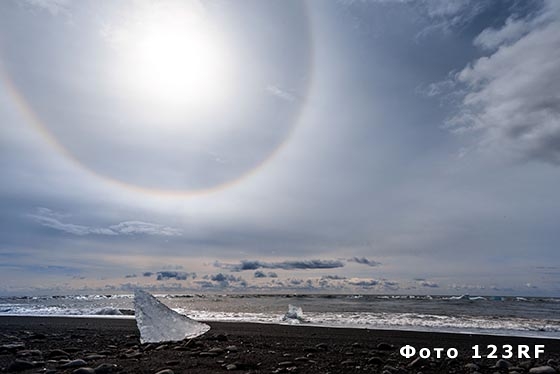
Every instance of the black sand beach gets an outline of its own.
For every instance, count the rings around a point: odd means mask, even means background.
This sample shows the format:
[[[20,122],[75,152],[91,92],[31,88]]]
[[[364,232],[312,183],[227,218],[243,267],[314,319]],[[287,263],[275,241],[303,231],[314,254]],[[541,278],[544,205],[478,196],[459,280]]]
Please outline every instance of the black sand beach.
[[[124,319],[46,317],[4,317],[0,318],[0,369],[4,372],[97,374],[112,373],[156,373],[167,369],[166,373],[217,373],[224,372],[255,373],[365,373],[524,373],[558,373],[560,358],[560,340],[435,333],[409,332],[381,330],[344,329],[243,323],[210,323],[212,329],[204,335],[193,340],[163,344],[140,344],[139,333],[134,320]],[[403,358],[399,352],[404,345],[432,348],[456,348],[459,353],[458,358],[436,358],[434,352],[430,359]],[[506,360],[500,358],[503,344],[512,345],[516,354],[519,345],[529,345],[532,359],[514,357]],[[491,344],[498,346],[498,358],[473,358],[471,346],[479,344],[483,357],[487,352],[486,345]],[[534,359],[534,345],[544,345],[545,353]]]

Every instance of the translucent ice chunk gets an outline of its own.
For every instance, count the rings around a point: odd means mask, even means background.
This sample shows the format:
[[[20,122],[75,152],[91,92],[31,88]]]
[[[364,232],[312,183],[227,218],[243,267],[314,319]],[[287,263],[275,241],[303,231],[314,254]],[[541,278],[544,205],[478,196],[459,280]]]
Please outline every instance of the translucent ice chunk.
[[[141,343],[171,341],[179,341],[188,338],[193,338],[202,335],[210,329],[210,326],[196,321],[184,315],[177,313],[166,306],[149,293],[141,290],[136,290],[134,295],[135,313],[137,325],[141,335],[140,339]]]
[[[302,308],[291,304],[289,304],[288,308],[288,312],[284,315],[283,320],[292,323],[296,323],[305,322],[303,314]]]

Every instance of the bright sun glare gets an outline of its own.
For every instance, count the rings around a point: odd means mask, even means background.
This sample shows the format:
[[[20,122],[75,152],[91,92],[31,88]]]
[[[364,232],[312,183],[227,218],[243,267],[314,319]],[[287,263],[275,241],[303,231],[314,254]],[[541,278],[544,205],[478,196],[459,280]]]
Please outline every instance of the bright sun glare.
[[[125,47],[123,51],[125,84],[134,96],[148,101],[160,109],[169,109],[200,113],[221,105],[231,89],[232,71],[231,55],[221,35],[202,11],[195,9],[163,9],[165,10],[142,15],[141,22],[137,22],[127,29]]]

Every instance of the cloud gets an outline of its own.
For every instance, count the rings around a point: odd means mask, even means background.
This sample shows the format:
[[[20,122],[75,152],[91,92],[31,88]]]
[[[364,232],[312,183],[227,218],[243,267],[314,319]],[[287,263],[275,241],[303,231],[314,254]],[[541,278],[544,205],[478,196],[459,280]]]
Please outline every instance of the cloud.
[[[46,10],[54,16],[61,15],[69,15],[68,6],[70,2],[69,0],[25,0],[25,3],[33,7]]]
[[[417,282],[420,286],[428,288],[439,288],[439,285],[435,282],[430,281],[426,280],[422,280]]]
[[[470,64],[456,75],[456,81],[464,87],[464,94],[457,111],[447,122],[447,127],[457,133],[475,132],[481,137],[477,146],[481,149],[505,150],[522,160],[537,160],[559,165],[560,157],[560,74],[560,3],[548,0],[536,18],[516,19],[509,18],[501,28],[497,29],[492,28],[484,30],[474,41],[476,45],[494,51]]]
[[[28,216],[38,223],[44,226],[71,234],[81,236],[92,234],[105,235],[116,235],[118,234],[110,229],[93,227],[68,223],[64,223],[59,220],[62,216],[61,214],[46,208],[42,207],[37,209],[36,214],[31,214]]]
[[[348,283],[355,286],[366,287],[371,287],[379,285],[380,283],[378,280],[372,279],[353,278],[349,280],[348,279]]]
[[[447,33],[457,28],[461,29],[468,25],[489,6],[488,2],[476,0],[457,0],[453,1],[445,0],[424,0],[416,3],[419,8],[420,13],[430,21],[430,25],[422,30],[416,37],[418,38],[426,36],[430,34],[440,32]]]
[[[135,274],[129,274],[125,275],[125,278],[135,278],[138,276]]]
[[[320,260],[317,259],[313,260],[300,260],[276,262],[265,262],[257,260],[243,260],[238,264],[226,264],[216,261],[214,264],[215,267],[226,269],[233,271],[255,270],[263,268],[268,269],[301,270],[314,269],[324,269],[339,268],[344,266],[343,262],[336,260]]]
[[[204,288],[217,287],[224,288],[230,286],[230,283],[236,283],[235,286],[238,287],[247,287],[247,282],[241,277],[237,277],[233,275],[229,274],[217,273],[219,274],[205,275],[203,277],[204,281],[195,282]]]
[[[266,91],[270,94],[279,98],[283,100],[291,102],[295,101],[295,96],[285,91],[274,85],[269,85],[266,87]]]
[[[174,271],[159,271],[161,272],[157,272],[157,274],[156,279],[159,281],[163,281],[171,279],[182,280],[186,280],[190,277],[194,279],[195,277],[196,279],[196,275],[195,273],[191,273]]]
[[[326,276],[322,276],[321,279],[332,280],[343,280],[347,279],[346,277],[337,275],[324,275]]]
[[[120,234],[131,235],[149,235],[172,236],[178,236],[182,235],[182,231],[178,229],[162,225],[151,223],[139,221],[125,221],[115,225],[110,226],[110,229],[115,232]]]
[[[350,259],[348,259],[348,262],[355,262],[361,264],[367,265],[372,267],[380,265],[381,263],[376,261],[370,260],[364,257],[354,257]]]
[[[254,278],[276,278],[278,277],[277,273],[273,272],[264,273],[263,271],[257,270],[254,274]]]
[[[93,234],[96,235],[106,235],[110,236],[121,235],[146,235],[169,236],[178,236],[182,235],[182,231],[178,229],[163,225],[139,221],[124,221],[115,225],[112,225],[107,228],[102,227],[88,226],[62,222],[61,219],[67,216],[47,208],[38,207],[35,214],[29,214],[28,216],[38,223],[44,226],[60,231],[75,235],[81,236]]]
[[[155,273],[151,272],[144,272],[143,271],[142,276],[146,277],[150,277]]]

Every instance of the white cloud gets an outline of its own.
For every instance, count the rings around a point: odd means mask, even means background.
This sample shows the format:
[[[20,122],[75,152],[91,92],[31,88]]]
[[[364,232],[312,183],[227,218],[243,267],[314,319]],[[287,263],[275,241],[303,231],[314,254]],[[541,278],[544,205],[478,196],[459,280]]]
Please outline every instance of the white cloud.
[[[178,229],[167,226],[151,223],[139,221],[125,221],[115,225],[108,227],[115,232],[121,234],[132,235],[139,234],[150,235],[173,236],[178,236],[182,235],[182,231]]]
[[[420,32],[416,37],[422,37],[435,32],[442,32],[446,33],[454,29],[467,25],[485,9],[490,3],[476,0],[425,0],[421,2],[421,9],[430,21],[430,25]]]
[[[474,40],[475,45],[482,48],[491,50],[517,41],[535,29],[545,25],[557,19],[558,2],[550,2],[539,12],[534,17],[530,16],[523,18],[516,18],[516,16],[510,16],[502,27],[498,28],[488,28],[482,31]]]
[[[121,222],[115,225],[112,225],[107,228],[101,227],[88,226],[62,222],[61,219],[68,216],[43,207],[38,207],[35,214],[30,214],[29,217],[44,226],[71,234],[81,236],[93,234],[98,235],[146,235],[169,236],[182,236],[182,231],[178,229],[163,225],[139,221],[127,221]]]
[[[457,113],[448,122],[449,127],[458,133],[475,130],[482,135],[480,147],[506,149],[524,159],[535,159],[560,164],[560,8],[557,3],[548,3],[538,21],[508,21],[502,29],[487,29],[478,36],[474,42],[486,48],[499,48],[488,56],[482,57],[459,72],[455,78],[467,88]],[[530,31],[521,32],[530,26]]]
[[[266,87],[266,91],[270,94],[279,98],[283,100],[291,102],[295,101],[295,96],[286,91],[281,89],[278,87],[274,85],[269,85]]]
[[[68,15],[69,13],[68,8],[69,0],[26,0],[25,2],[30,5],[37,8],[46,10],[50,13],[55,16],[62,14]]]

